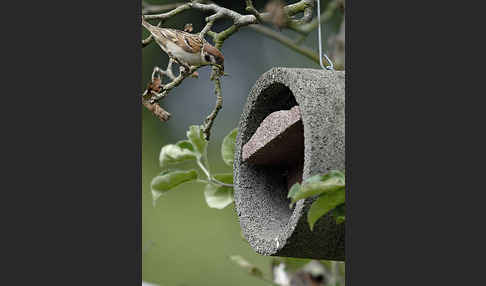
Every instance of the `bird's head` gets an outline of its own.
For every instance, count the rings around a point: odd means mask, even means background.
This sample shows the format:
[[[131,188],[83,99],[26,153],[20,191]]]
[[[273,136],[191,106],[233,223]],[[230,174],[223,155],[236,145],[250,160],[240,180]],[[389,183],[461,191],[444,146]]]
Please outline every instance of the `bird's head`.
[[[207,64],[218,66],[220,70],[220,73],[223,74],[224,72],[224,57],[222,53],[216,48],[211,45],[206,43],[203,47],[203,51],[202,55],[204,60]]]

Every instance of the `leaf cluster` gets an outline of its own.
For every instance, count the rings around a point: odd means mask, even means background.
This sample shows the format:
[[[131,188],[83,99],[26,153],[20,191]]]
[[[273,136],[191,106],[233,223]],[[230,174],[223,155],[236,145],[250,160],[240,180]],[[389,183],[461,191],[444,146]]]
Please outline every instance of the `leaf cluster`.
[[[298,183],[294,184],[289,191],[288,198],[291,199],[291,205],[302,199],[304,199],[315,196],[319,196],[312,204],[307,214],[307,220],[311,230],[313,230],[313,228],[318,219],[327,214],[330,213],[335,217],[337,223],[339,224],[345,221],[345,176],[343,172],[335,170],[333,170],[323,175],[317,175],[307,178],[302,184]]]
[[[169,144],[162,147],[159,157],[160,166],[163,170],[159,175],[152,179],[151,186],[152,197],[154,204],[163,195],[181,185],[188,182],[199,182],[205,184],[204,192],[205,200],[209,207],[213,208],[222,209],[229,205],[234,201],[233,196],[233,172],[216,174],[211,174],[207,153],[208,142],[205,138],[202,126],[192,125],[186,133],[187,140],[180,141],[174,144]],[[221,146],[221,156],[226,165],[233,167],[234,147],[237,131],[237,129],[233,129],[224,139]],[[184,170],[170,168],[174,165],[189,161],[194,161],[206,177],[201,179],[197,169]]]

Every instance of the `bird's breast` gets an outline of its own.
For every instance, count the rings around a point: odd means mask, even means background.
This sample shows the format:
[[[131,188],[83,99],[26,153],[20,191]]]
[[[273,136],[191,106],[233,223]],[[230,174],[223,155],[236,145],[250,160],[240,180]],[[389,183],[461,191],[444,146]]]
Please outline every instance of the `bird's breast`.
[[[175,57],[179,60],[186,63],[190,65],[201,65],[205,64],[202,59],[200,53],[190,53],[186,51],[174,43],[170,41],[166,41],[166,49]]]

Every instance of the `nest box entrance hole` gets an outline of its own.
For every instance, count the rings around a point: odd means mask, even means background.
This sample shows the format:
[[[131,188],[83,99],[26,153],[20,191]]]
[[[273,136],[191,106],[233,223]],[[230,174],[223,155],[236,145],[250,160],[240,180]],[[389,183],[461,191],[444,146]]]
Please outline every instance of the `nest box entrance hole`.
[[[302,181],[304,161],[304,131],[299,107],[291,90],[281,83],[274,83],[265,89],[258,98],[253,111],[249,116],[252,123],[246,131],[244,138],[250,139],[242,145],[242,161],[268,183],[267,193],[265,198],[270,204],[269,215],[274,223],[272,227],[276,232],[287,225],[294,209],[289,208],[290,201],[287,197],[288,192],[294,183]],[[267,228],[262,234],[268,231]]]

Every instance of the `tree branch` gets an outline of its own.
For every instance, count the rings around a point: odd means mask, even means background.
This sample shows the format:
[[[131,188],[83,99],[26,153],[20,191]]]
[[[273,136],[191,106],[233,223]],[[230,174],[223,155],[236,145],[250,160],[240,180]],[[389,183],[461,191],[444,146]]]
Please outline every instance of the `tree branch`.
[[[174,3],[162,5],[158,5],[150,4],[144,1],[142,1],[142,14],[153,13],[168,11],[173,9],[185,3]]]
[[[179,3],[164,5],[157,5],[143,4],[144,11],[153,13],[160,12],[164,13],[141,16],[146,20],[160,20],[159,25],[168,19],[177,15],[184,11],[192,9],[213,14],[206,18],[206,24],[199,34],[202,38],[206,35],[211,36],[216,48],[221,49],[224,41],[236,32],[242,27],[250,26],[254,30],[261,34],[273,39],[319,64],[319,56],[309,48],[299,45],[310,32],[318,26],[317,19],[311,21],[315,0],[302,0],[296,3],[281,7],[285,18],[284,27],[297,32],[303,35],[296,42],[283,34],[262,25],[256,25],[259,23],[270,23],[272,15],[268,12],[261,13],[256,10],[251,0],[246,0],[246,9],[251,15],[243,15],[235,11],[220,6],[210,1],[193,1],[186,3]],[[173,61],[170,60],[166,70],[162,70],[157,67],[153,72],[166,76],[172,80],[169,84],[161,85],[158,90],[148,90],[144,93],[143,98],[152,104],[167,96],[169,91],[181,84],[184,79],[195,72],[200,66],[182,67],[178,76],[174,76],[171,68]],[[211,113],[206,119],[204,127],[204,134],[209,141],[210,130],[219,111],[222,105],[222,99],[221,84],[217,67],[213,67],[213,71],[211,78],[215,83],[215,92],[217,99],[215,107]],[[233,24],[224,30],[218,33],[211,31],[212,26],[218,20],[224,18],[232,20]],[[322,14],[321,22],[329,20],[337,6],[338,0],[336,0],[328,5],[328,9]],[[148,38],[142,41],[142,47],[148,46],[152,39],[150,35]],[[292,17],[301,12],[305,13],[299,20]],[[154,75],[151,82],[154,83]]]
[[[152,92],[156,92],[160,91],[161,83],[161,79],[159,78],[155,78],[155,79],[151,81],[148,85],[147,89],[142,96],[142,104],[160,120],[164,122],[170,119],[171,115],[171,114],[164,110],[159,104],[150,102],[151,101],[147,99],[146,95],[148,94],[152,94]]]
[[[150,100],[151,104],[162,99],[168,95],[169,91],[176,87],[180,85],[185,78],[193,74],[199,67],[193,66],[187,70],[181,66],[179,75],[177,77],[173,77],[172,71],[168,69],[164,71],[157,67],[154,68],[154,74],[157,68],[159,72],[164,74],[173,80],[172,81],[160,87],[161,92],[152,92],[152,94],[147,94],[147,96]],[[169,65],[171,62],[169,59]],[[151,81],[155,81],[154,79]]]
[[[145,15],[144,17],[146,20],[157,19],[164,21],[186,10],[188,10],[192,7],[189,6],[190,3],[186,3],[176,7],[176,8],[168,12],[160,14],[150,15]]]

